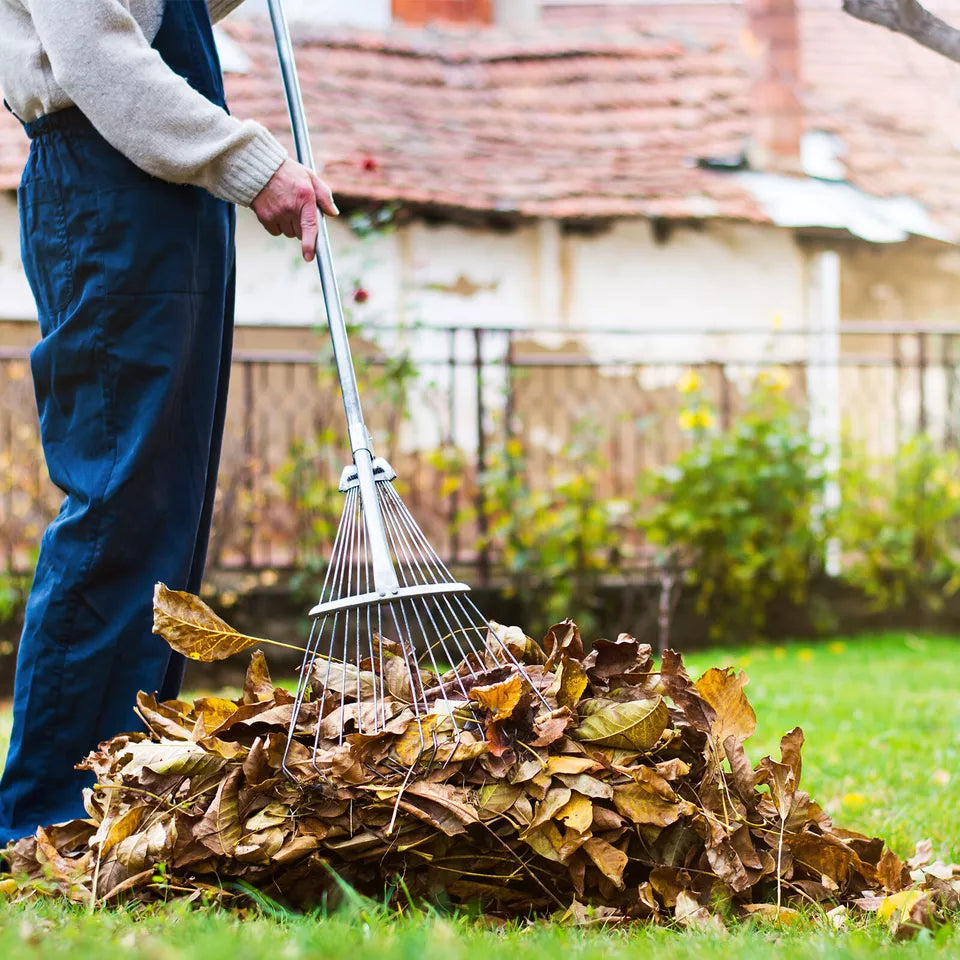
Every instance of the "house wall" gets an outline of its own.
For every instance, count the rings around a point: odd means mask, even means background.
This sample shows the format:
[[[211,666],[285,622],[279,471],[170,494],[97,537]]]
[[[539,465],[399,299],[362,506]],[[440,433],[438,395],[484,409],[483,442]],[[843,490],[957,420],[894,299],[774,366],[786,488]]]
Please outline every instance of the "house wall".
[[[707,222],[657,233],[647,221],[621,221],[595,232],[569,231],[550,221],[499,231],[415,222],[359,240],[345,221],[335,220],[330,231],[348,315],[386,353],[407,352],[425,372],[412,400],[415,416],[401,429],[400,447],[430,449],[451,433],[468,449],[476,443],[476,385],[470,371],[477,350],[472,328],[489,330],[482,342],[485,360],[503,358],[507,340],[495,328],[529,329],[529,337],[515,338],[513,350],[518,359],[559,350],[609,365],[604,391],[587,387],[583,372],[564,377],[557,371],[527,373],[522,386],[525,407],[515,412],[548,443],[592,391],[594,408],[635,408],[641,395],[659,403],[661,390],[671,393],[684,364],[724,360],[733,383],[746,384],[759,362],[804,362],[808,344],[803,336],[783,332],[801,330],[805,322],[808,252],[789,231],[757,225]],[[848,241],[838,247],[841,257],[841,318],[846,322],[953,323],[960,303],[960,251],[928,240],[887,246]],[[297,244],[269,237],[248,211],[240,211],[238,227],[238,348],[242,350],[303,350],[319,344],[310,329],[324,320],[316,269],[301,263]],[[918,423],[921,396],[927,402],[929,428],[946,430],[945,398],[950,386],[946,369],[932,362],[921,376],[916,369],[917,338],[872,335],[844,337],[843,352],[851,358],[889,358],[899,348],[904,369],[853,367],[843,370],[843,415],[854,431],[875,437],[886,448]],[[32,299],[19,262],[15,197],[0,194],[0,345],[28,345],[36,336],[35,326],[14,322],[33,315]],[[506,372],[501,366],[485,369],[484,402],[491,418],[502,408]],[[451,356],[459,366],[454,403],[444,396]],[[623,360],[647,364],[627,384]],[[924,345],[933,361],[944,356],[943,339]],[[422,327],[464,327],[456,338]],[[636,331],[628,336],[604,333],[610,329]]]
[[[841,290],[842,319],[847,326],[864,325],[871,333],[843,335],[841,349],[848,365],[844,372],[843,417],[849,435],[864,439],[872,452],[888,455],[909,436],[922,428],[937,437],[957,436],[960,401],[960,335],[913,335],[908,332],[912,327],[946,327],[960,330],[960,249],[920,238],[905,244],[887,245],[847,244],[842,251]],[[876,362],[893,358],[894,364]]]

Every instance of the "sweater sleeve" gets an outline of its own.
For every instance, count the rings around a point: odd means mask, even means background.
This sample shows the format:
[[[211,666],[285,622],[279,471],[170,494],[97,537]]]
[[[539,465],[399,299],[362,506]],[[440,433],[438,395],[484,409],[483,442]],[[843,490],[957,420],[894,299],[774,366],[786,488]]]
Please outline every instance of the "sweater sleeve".
[[[28,0],[36,32],[48,58],[55,81],[109,143],[144,171],[167,181],[197,185],[230,202],[249,205],[286,158],[286,150],[258,122],[238,120],[194,90],[166,65],[158,53],[149,45],[138,24],[120,0],[72,0]]]

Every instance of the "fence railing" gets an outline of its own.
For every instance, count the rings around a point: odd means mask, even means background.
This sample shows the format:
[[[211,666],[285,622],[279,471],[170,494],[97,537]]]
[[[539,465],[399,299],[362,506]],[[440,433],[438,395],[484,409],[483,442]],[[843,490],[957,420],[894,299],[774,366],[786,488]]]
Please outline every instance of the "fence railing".
[[[587,434],[603,467],[596,486],[598,498],[631,497],[641,472],[668,464],[689,440],[677,419],[687,399],[678,386],[684,374],[693,370],[721,425],[734,422],[750,382],[761,371],[776,368],[791,399],[808,408],[824,370],[806,331],[763,328],[715,331],[672,329],[653,330],[454,328],[377,329],[375,341],[361,341],[357,350],[366,414],[380,452],[390,459],[398,473],[401,492],[447,564],[473,566],[479,582],[490,576],[497,560],[484,545],[490,511],[481,479],[506,442],[523,451],[525,479],[532,489],[552,472],[577,469],[583,445],[570,446],[570,437]],[[348,454],[339,399],[323,339],[318,335],[318,351],[241,351],[235,354],[211,560],[214,566],[256,570],[303,565],[322,551],[326,525],[339,509],[335,483]],[[839,329],[839,359],[830,365],[841,396],[838,420],[847,436],[876,453],[889,453],[913,433],[926,432],[946,447],[960,443],[960,328],[848,323]],[[0,348],[0,569],[29,569],[42,528],[57,509],[60,496],[45,477],[26,349]]]

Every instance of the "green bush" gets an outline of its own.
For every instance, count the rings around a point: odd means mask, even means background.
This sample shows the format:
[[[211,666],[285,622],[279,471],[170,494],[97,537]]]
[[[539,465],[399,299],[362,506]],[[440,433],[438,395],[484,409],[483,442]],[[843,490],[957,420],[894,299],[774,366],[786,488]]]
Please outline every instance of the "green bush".
[[[842,507],[838,514],[837,532],[844,555],[843,578],[870,597],[878,609],[885,610],[916,604],[931,611],[941,608],[946,597],[960,590],[960,456],[955,450],[939,451],[929,436],[919,434],[903,444],[891,459],[870,459],[861,452],[846,454],[841,472]]]
[[[650,543],[675,553],[687,569],[686,582],[695,589],[698,611],[709,619],[712,639],[755,639],[763,633],[771,603],[785,596],[798,605],[807,601],[811,579],[821,570],[831,521],[821,508],[826,482],[825,451],[810,439],[804,414],[785,398],[785,376],[760,374],[746,399],[743,412],[729,429],[717,429],[713,409],[702,394],[698,378],[690,373],[679,386],[689,399],[678,420],[692,442],[671,466],[641,479],[642,510],[639,522]]]
[[[598,591],[603,578],[617,571],[618,557],[628,505],[622,501],[596,499],[596,489],[608,465],[596,447],[597,428],[585,423],[576,426],[570,441],[555,457],[558,464],[532,488],[524,468],[526,459],[521,441],[511,438],[491,454],[490,465],[482,477],[489,529],[485,543],[506,580],[505,595],[519,597],[528,629],[538,630],[566,617],[573,617],[586,633],[597,625]]]

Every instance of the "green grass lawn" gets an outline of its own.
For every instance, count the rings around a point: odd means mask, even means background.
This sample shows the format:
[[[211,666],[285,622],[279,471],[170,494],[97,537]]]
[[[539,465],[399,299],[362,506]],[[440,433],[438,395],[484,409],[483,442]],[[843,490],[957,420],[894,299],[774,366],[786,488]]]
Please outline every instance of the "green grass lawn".
[[[917,839],[931,837],[937,855],[960,861],[960,639],[894,634],[885,636],[760,648],[702,652],[687,658],[692,674],[712,665],[732,664],[744,668],[752,679],[747,691],[758,715],[758,732],[747,748],[752,761],[776,749],[780,734],[799,723],[805,732],[803,785],[845,826],[884,836],[901,855],[910,854]],[[0,958],[69,956],[73,960],[111,956],[144,957],[151,960],[242,960],[259,956],[287,960],[319,956],[333,960],[478,960],[509,956],[510,960],[622,960],[777,956],[778,960],[825,957],[960,956],[960,929],[945,929],[910,943],[894,944],[877,925],[834,933],[811,921],[790,932],[745,926],[724,938],[640,927],[625,931],[570,929],[547,923],[494,929],[467,919],[418,914],[398,919],[359,905],[330,919],[249,917],[243,921],[223,912],[164,907],[133,918],[122,910],[93,913],[52,903],[24,907],[0,906]],[[4,750],[10,716],[0,714],[0,752]]]

